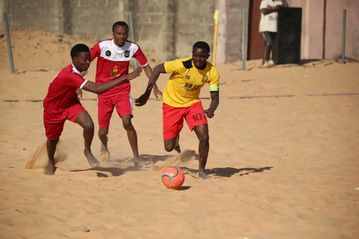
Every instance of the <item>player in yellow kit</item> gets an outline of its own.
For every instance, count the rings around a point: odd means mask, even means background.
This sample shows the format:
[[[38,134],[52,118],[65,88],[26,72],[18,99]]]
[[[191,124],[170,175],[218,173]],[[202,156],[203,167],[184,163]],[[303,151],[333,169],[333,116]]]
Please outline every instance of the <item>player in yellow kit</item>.
[[[207,178],[205,170],[209,149],[209,138],[207,117],[212,118],[219,103],[219,74],[216,68],[206,60],[210,57],[210,50],[209,46],[206,42],[200,41],[193,44],[192,57],[184,58],[165,62],[160,64],[155,67],[149,81],[149,83],[144,94],[139,97],[135,102],[138,107],[146,104],[152,89],[158,78],[161,73],[171,73],[169,78],[163,91],[163,134],[165,150],[169,152],[174,149],[180,152],[180,148],[178,143],[180,132],[183,126],[183,120],[185,119],[191,131],[194,130],[199,141],[199,176],[202,178]],[[200,90],[205,84],[209,84],[209,88],[211,96],[211,102],[209,108],[204,110],[201,102],[199,98]]]

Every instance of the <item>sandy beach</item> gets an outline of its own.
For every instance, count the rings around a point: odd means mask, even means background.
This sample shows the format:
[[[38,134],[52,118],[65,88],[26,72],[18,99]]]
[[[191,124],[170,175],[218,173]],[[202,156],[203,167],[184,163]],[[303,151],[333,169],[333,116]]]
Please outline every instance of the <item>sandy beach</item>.
[[[159,171],[154,169],[177,156],[164,151],[162,138],[162,118],[161,101],[152,97],[144,107],[135,107],[133,122],[138,134],[140,153],[144,161],[142,168],[136,168],[131,160],[132,153],[120,119],[113,114],[110,129],[109,148],[111,152],[111,160],[101,164],[101,169],[91,170],[83,154],[82,128],[77,125],[67,121],[61,139],[61,148],[66,158],[57,164],[58,169],[53,177],[42,174],[44,160],[36,162],[35,169],[25,169],[26,160],[40,144],[46,140],[42,120],[42,101],[47,91],[48,84],[60,69],[71,62],[69,51],[72,45],[81,41],[91,46],[93,42],[89,40],[37,31],[15,31],[13,35],[14,57],[17,73],[11,75],[4,36],[1,40],[0,81],[0,131],[0,238],[58,239],[67,238],[114,238],[182,238],[297,239],[355,239],[359,236],[359,63],[353,62],[342,64],[329,60],[314,61],[298,66],[280,66],[264,69],[259,68],[259,61],[247,62],[247,70],[241,70],[241,63],[218,65],[221,78],[220,104],[214,118],[209,120],[210,140],[210,151],[207,166],[210,179],[204,180],[197,177],[198,162],[194,160],[177,164],[184,170],[186,179],[181,190],[168,190],[162,184]],[[95,156],[99,156],[100,144],[97,134],[97,108],[95,94],[84,92],[82,103],[94,120],[96,132],[92,147]],[[181,148],[197,150],[197,138],[185,125],[181,135]],[[148,83],[144,73],[132,82],[132,98],[139,97]],[[201,95],[205,108],[210,103],[208,89],[204,87]],[[93,63],[87,76],[90,81],[95,79],[95,64]],[[158,82],[161,89],[164,85],[167,77],[162,75]]]

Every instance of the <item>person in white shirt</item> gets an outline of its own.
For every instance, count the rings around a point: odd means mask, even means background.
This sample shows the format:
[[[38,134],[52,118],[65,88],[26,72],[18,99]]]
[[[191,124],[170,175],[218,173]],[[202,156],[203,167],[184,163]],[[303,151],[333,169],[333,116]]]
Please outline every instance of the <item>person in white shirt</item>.
[[[273,44],[276,36],[277,30],[277,20],[278,10],[282,7],[288,7],[288,4],[286,0],[262,0],[260,5],[261,15],[260,23],[259,27],[259,31],[263,36],[265,44],[262,63],[264,67],[274,64],[272,60],[270,60],[271,53]]]

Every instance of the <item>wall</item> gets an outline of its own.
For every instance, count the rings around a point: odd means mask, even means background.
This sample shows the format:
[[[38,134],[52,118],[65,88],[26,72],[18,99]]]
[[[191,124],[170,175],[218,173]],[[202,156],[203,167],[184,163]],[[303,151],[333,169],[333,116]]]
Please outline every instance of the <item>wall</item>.
[[[174,23],[175,39],[176,56],[180,57],[189,56],[192,51],[192,47],[193,43],[200,40],[208,42],[212,46],[213,37],[214,25],[213,15],[215,10],[215,1],[210,1],[177,0],[175,24]]]
[[[134,30],[134,39],[138,42],[149,57],[161,61],[190,55],[192,43],[198,40],[206,40],[212,47],[214,25],[213,14],[215,9],[221,9],[220,23],[218,31],[217,63],[238,61],[242,54],[242,8],[248,10],[250,0],[204,0],[200,1],[186,0],[69,0],[51,0],[51,4],[46,0],[0,0],[0,10],[7,9],[11,26],[11,29],[28,28],[40,29],[57,33],[64,33],[89,37],[95,40],[111,37],[112,25],[116,20],[123,20],[128,21],[129,12],[133,12]],[[349,57],[359,59],[359,0],[287,0],[292,7],[303,7],[302,42],[302,59],[322,58],[324,56],[328,58],[337,58],[341,55],[342,8],[348,9],[347,30],[347,49],[345,54]],[[324,13],[324,2],[328,3]],[[0,28],[4,29],[2,23]]]
[[[220,10],[220,17],[218,33],[217,56],[216,63],[223,63],[239,61],[242,59],[243,52],[242,45],[243,40],[246,47],[247,45],[247,37],[242,35],[243,30],[248,32],[248,18],[249,0],[218,0],[217,2],[216,9]],[[246,22],[247,23],[243,29],[243,18]],[[247,11],[244,14],[243,10]]]
[[[100,1],[96,0],[52,0],[51,4],[46,0],[35,0],[31,1],[21,0],[1,0],[8,4],[11,29],[28,28],[40,29],[57,33],[62,33],[78,35],[89,37],[95,40],[112,37],[112,25],[115,21],[123,20],[128,22],[129,12],[133,12],[134,36],[134,40],[137,41],[149,57],[160,61],[191,55],[191,48],[194,42],[198,40],[204,40],[212,45],[213,23],[213,16],[215,0],[194,1],[190,0],[120,0],[104,0]]]
[[[325,39],[326,37],[325,46],[325,57],[337,59],[341,57],[342,49],[342,29],[343,9],[347,9],[346,47],[346,56],[354,58],[359,59],[359,0],[327,0],[326,28]]]
[[[318,59],[325,58],[336,59],[340,58],[342,49],[342,27],[343,9],[347,9],[347,25],[346,56],[352,58],[359,59],[359,0],[307,0],[303,1],[299,0],[288,0],[290,6],[303,8],[302,31],[302,58],[307,59]]]
[[[4,7],[4,0],[0,0],[0,11],[2,14]],[[1,15],[0,22],[0,28],[2,31],[3,27],[3,15]]]
[[[152,58],[163,60],[171,59],[176,54],[175,51],[174,38],[175,30],[173,30],[176,1],[158,0],[149,0],[147,1],[133,1],[134,3],[132,7],[134,14],[134,19],[135,39],[141,43],[141,47],[145,49],[147,54]]]

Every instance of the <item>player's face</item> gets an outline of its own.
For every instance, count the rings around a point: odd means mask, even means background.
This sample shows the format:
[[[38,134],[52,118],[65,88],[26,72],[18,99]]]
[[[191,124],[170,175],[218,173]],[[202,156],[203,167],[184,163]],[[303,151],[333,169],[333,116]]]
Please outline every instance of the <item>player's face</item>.
[[[79,52],[73,59],[73,63],[77,70],[81,71],[79,72],[87,71],[90,65],[90,53],[88,52]]]
[[[194,48],[192,54],[192,59],[194,64],[196,68],[203,69],[206,67],[207,60],[209,56],[209,52],[205,49],[198,48]]]
[[[114,29],[113,36],[115,44],[121,47],[124,45],[128,38],[128,28],[125,26],[116,26]]]

